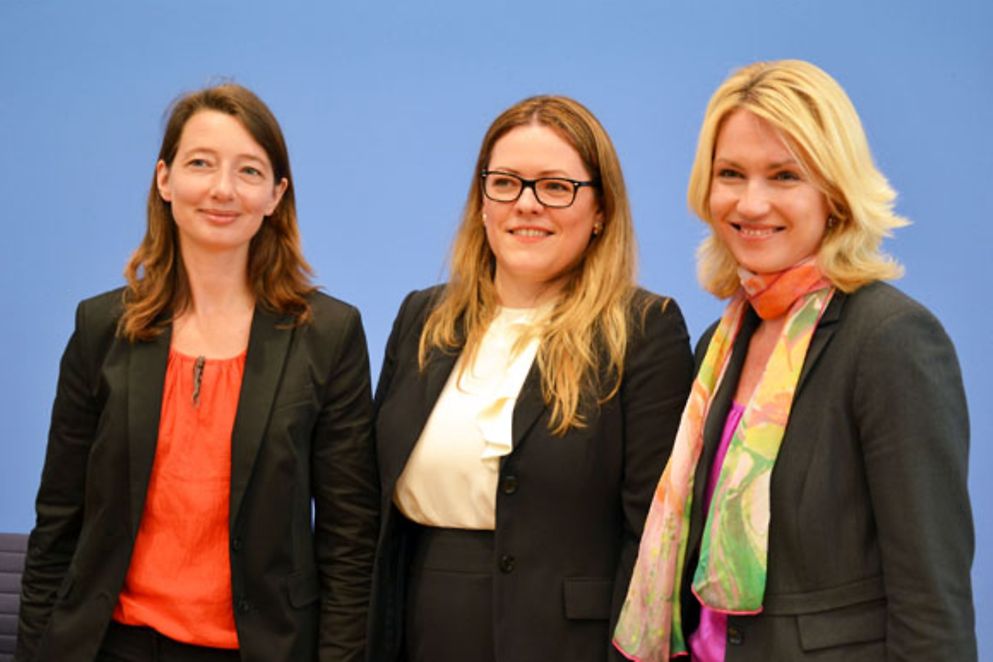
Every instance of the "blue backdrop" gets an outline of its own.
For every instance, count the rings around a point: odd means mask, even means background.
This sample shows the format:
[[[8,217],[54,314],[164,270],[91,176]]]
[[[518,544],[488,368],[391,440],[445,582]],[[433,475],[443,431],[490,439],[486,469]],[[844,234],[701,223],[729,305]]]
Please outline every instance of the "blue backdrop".
[[[709,95],[730,70],[754,60],[795,57],[813,60],[845,86],[862,115],[878,164],[901,194],[897,209],[915,222],[886,244],[908,269],[899,286],[937,312],[959,350],[972,414],[971,485],[977,536],[974,582],[980,650],[993,656],[993,551],[993,484],[983,477],[993,461],[990,364],[991,334],[989,255],[993,240],[993,140],[989,129],[993,104],[993,3],[977,0],[880,2],[810,0],[605,2],[458,1],[285,3],[174,0],[170,2],[3,0],[0,4],[0,271],[6,322],[0,325],[0,530],[30,530],[58,364],[78,299],[122,284],[121,269],[142,235],[145,204],[166,105],[179,92],[229,77],[252,88],[270,104],[287,134],[295,176],[305,251],[326,290],[359,306],[367,328],[374,376],[397,304],[408,290],[444,280],[446,253],[466,194],[479,141],[495,114],[524,96],[551,91],[576,97],[597,113],[618,147],[629,186],[640,243],[640,281],[648,288],[674,296],[684,308],[694,339],[722,308],[695,283],[693,251],[705,230],[686,208],[685,187],[699,123]]]

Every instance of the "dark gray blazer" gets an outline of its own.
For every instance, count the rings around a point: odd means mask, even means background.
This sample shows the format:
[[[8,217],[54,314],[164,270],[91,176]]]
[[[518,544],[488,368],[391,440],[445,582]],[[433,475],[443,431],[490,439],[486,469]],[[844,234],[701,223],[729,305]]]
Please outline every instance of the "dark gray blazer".
[[[639,290],[631,309],[632,328],[620,392],[588,418],[588,425],[556,438],[548,429],[550,412],[541,396],[541,377],[536,361],[519,394],[513,417],[513,451],[501,460],[496,507],[493,614],[497,662],[563,661],[590,662],[622,659],[610,645],[610,634],[624,599],[650,499],[669,454],[691,380],[692,360],[685,323],[675,302]],[[402,651],[404,590],[408,556],[402,517],[392,503],[396,482],[457,360],[456,353],[431,352],[425,372],[418,370],[417,353],[421,331],[439,288],[411,293],[403,303],[390,336],[376,396],[375,431],[382,490],[383,530],[378,553],[371,617],[370,659],[377,662],[398,659]],[[514,558],[512,565],[497,562],[504,555]]]
[[[230,558],[236,627],[244,662],[281,662],[355,660],[363,658],[367,603],[378,522],[378,489],[370,432],[371,406],[367,352],[359,314],[354,308],[324,295],[313,294],[313,322],[299,327],[258,307],[253,318],[233,434],[230,498]],[[171,330],[148,342],[129,343],[114,334],[120,314],[121,291],[117,290],[80,303],[75,330],[62,359],[44,470],[37,500],[37,523],[31,535],[23,581],[17,661],[90,662],[95,658],[127,571],[141,519],[156,443]]]
[[[851,295],[835,294],[819,324],[806,357],[786,432],[772,475],[768,571],[763,613],[756,617],[729,617],[727,662],[783,660],[855,661],[908,660],[976,660],[970,573],[974,543],[967,483],[968,421],[964,391],[954,348],[939,322],[923,307],[888,284],[874,283]],[[704,449],[695,480],[694,506],[701,504],[705,480],[758,318],[751,314],[737,340],[727,373],[706,421]],[[688,593],[704,523],[702,508],[693,507],[686,577],[683,582],[684,635],[694,631],[699,617],[698,602]],[[698,362],[711,339],[712,327],[697,346]]]

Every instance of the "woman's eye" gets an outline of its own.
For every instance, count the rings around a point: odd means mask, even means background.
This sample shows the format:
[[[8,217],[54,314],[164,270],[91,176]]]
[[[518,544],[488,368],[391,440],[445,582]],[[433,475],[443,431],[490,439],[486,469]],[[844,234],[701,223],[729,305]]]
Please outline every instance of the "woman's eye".
[[[195,168],[202,168],[209,166],[208,160],[201,158],[195,158],[188,161],[188,165]]]
[[[241,171],[246,174],[254,177],[258,177],[264,174],[257,168],[250,166],[245,166]]]
[[[775,174],[773,178],[779,181],[800,181],[801,179],[798,173],[791,171],[780,171]]]
[[[546,180],[543,185],[543,189],[553,193],[564,193],[571,192],[571,184],[564,180]]]
[[[511,188],[516,186],[516,181],[509,177],[491,177],[491,185],[498,188]]]
[[[725,179],[734,178],[738,178],[742,177],[741,173],[733,169],[727,168],[718,169],[716,174],[718,178]]]

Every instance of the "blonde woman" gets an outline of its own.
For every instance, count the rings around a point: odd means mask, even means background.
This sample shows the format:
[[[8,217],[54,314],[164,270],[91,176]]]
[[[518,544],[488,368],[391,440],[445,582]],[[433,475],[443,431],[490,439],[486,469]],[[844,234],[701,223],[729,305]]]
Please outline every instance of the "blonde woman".
[[[549,660],[598,661],[620,659],[610,646],[610,631],[621,605],[651,493],[668,454],[688,388],[692,366],[686,327],[674,301],[635,288],[635,240],[620,167],[609,137],[594,116],[576,101],[549,96],[526,99],[500,114],[484,137],[456,241],[447,285],[410,294],[400,309],[388,345],[376,396],[375,428],[383,498],[383,522],[372,607],[374,660]]]
[[[672,454],[653,502],[625,609],[615,634],[617,646],[633,661],[659,661],[686,654],[700,662],[790,660],[847,661],[976,659],[970,578],[973,532],[967,488],[968,425],[965,396],[954,348],[938,321],[922,306],[883,281],[900,276],[900,267],[879,250],[882,238],[905,223],[891,211],[895,194],[874,165],[857,113],[839,85],[821,69],[800,60],[754,64],[734,73],[714,94],[707,109],[689,185],[689,204],[712,230],[699,251],[700,279],[707,290],[730,301],[723,317],[699,342],[697,374]]]

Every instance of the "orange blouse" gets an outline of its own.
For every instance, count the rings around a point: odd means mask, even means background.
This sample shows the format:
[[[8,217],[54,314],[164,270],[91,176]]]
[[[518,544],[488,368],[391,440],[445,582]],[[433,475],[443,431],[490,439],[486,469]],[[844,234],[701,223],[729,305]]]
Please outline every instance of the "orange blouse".
[[[123,624],[147,626],[174,640],[201,646],[237,649],[239,644],[233,615],[229,548],[229,504],[231,465],[231,437],[244,370],[245,353],[231,359],[207,359],[198,366],[196,358],[170,350],[165,379],[157,446],[144,509],[129,569],[112,618]]]

